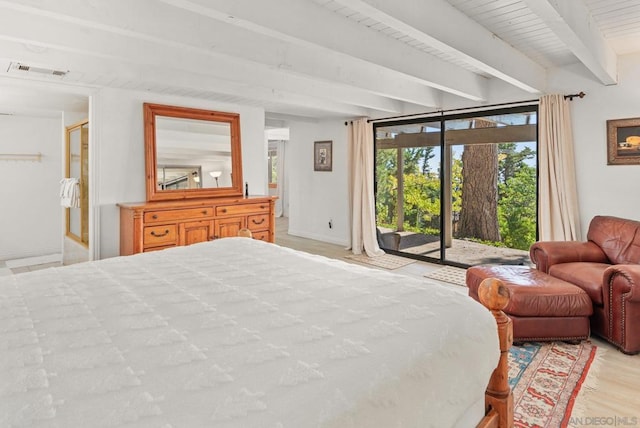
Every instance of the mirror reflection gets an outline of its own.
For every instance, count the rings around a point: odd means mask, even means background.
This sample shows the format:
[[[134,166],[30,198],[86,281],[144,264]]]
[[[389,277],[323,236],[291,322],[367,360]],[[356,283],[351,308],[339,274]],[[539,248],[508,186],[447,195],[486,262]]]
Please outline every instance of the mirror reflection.
[[[157,172],[157,184],[159,190],[192,189],[201,188],[201,167],[179,166],[175,166],[159,165]]]
[[[206,121],[172,117],[157,116],[155,122],[157,169],[157,190],[213,188],[232,187],[231,128],[230,123]]]
[[[147,201],[165,201],[195,198],[234,197],[243,196],[243,181],[239,114],[233,113],[148,103],[144,103],[145,168]]]

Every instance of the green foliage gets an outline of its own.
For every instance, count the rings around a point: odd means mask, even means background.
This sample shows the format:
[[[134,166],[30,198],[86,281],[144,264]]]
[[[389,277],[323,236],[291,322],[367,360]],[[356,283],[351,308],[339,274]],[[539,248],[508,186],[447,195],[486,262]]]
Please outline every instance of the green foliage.
[[[461,211],[462,203],[462,189],[463,185],[462,180],[462,162],[461,158],[454,158],[452,161],[452,172],[451,176],[452,186],[452,213],[458,213]]]
[[[499,147],[499,182],[504,183],[517,174],[521,168],[529,166],[525,163],[525,160],[534,159],[536,155],[535,151],[531,150],[529,147],[525,147],[518,151],[517,150],[517,143],[503,143],[498,145]]]
[[[396,216],[397,192],[397,181],[396,174],[397,170],[396,161],[396,149],[376,150],[376,213],[378,225],[385,227],[394,228]]]
[[[405,174],[404,201],[405,222],[409,223],[410,230],[419,231],[425,227],[433,227],[433,221],[438,219],[440,211],[440,182],[438,176],[434,174],[424,174],[415,173],[411,174]]]
[[[515,174],[504,183],[499,184],[500,201],[498,208],[500,231],[504,244],[510,248],[527,250],[536,239],[536,169],[527,165],[521,165]]]
[[[412,148],[403,150],[404,172],[404,204],[405,226],[404,230],[420,232],[438,222],[440,210],[440,180],[438,174],[430,171],[428,163],[435,155],[431,146],[426,148]],[[395,229],[397,220],[397,149],[383,149],[376,152],[376,212],[378,225]]]

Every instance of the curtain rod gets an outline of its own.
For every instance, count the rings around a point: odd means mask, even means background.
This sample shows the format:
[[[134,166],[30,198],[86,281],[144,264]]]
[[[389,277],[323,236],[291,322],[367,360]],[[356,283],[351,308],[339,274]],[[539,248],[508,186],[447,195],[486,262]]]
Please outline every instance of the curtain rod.
[[[574,94],[564,95],[564,99],[569,99],[569,101],[574,101],[572,100],[576,97],[583,99],[586,94],[582,91],[580,93]]]
[[[432,112],[417,113],[376,119],[368,119],[367,122],[369,123],[373,122],[412,117],[419,117],[419,116],[456,111],[475,110],[473,109],[496,107],[511,105],[515,106],[518,105],[522,105],[538,103],[540,99],[534,99],[532,100],[528,100],[517,102],[502,103],[496,104],[473,107],[461,108],[442,110],[436,110]],[[586,94],[582,91],[578,92],[580,93],[564,95],[564,99],[568,99],[572,102],[575,97],[583,99]],[[354,121],[345,121],[345,126],[346,126]]]

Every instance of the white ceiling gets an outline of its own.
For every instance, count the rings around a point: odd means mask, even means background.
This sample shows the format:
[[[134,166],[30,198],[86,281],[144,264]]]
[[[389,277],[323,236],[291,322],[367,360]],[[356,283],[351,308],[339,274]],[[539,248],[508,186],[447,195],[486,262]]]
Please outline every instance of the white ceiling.
[[[640,52],[640,2],[636,0],[107,0],[0,0],[0,112],[9,110],[17,99],[8,88],[20,87],[25,92],[33,80],[60,81],[62,89],[76,94],[84,88],[113,87],[219,100],[264,107],[269,118],[385,117],[446,107],[444,99],[469,105],[492,100],[492,80],[499,80],[520,90],[523,97],[534,98],[545,91],[548,69],[580,63],[596,81],[606,86],[617,82],[617,55]],[[69,72],[63,78],[10,69],[13,63]],[[45,93],[41,85],[35,93]]]

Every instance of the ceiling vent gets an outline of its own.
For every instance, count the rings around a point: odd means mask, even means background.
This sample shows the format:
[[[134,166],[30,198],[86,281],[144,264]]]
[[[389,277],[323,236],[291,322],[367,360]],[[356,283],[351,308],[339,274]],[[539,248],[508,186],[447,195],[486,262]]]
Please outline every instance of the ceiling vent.
[[[11,63],[8,72],[19,72],[34,73],[49,76],[64,77],[69,71],[56,70],[42,67],[35,66],[31,66],[26,64],[20,63]]]

